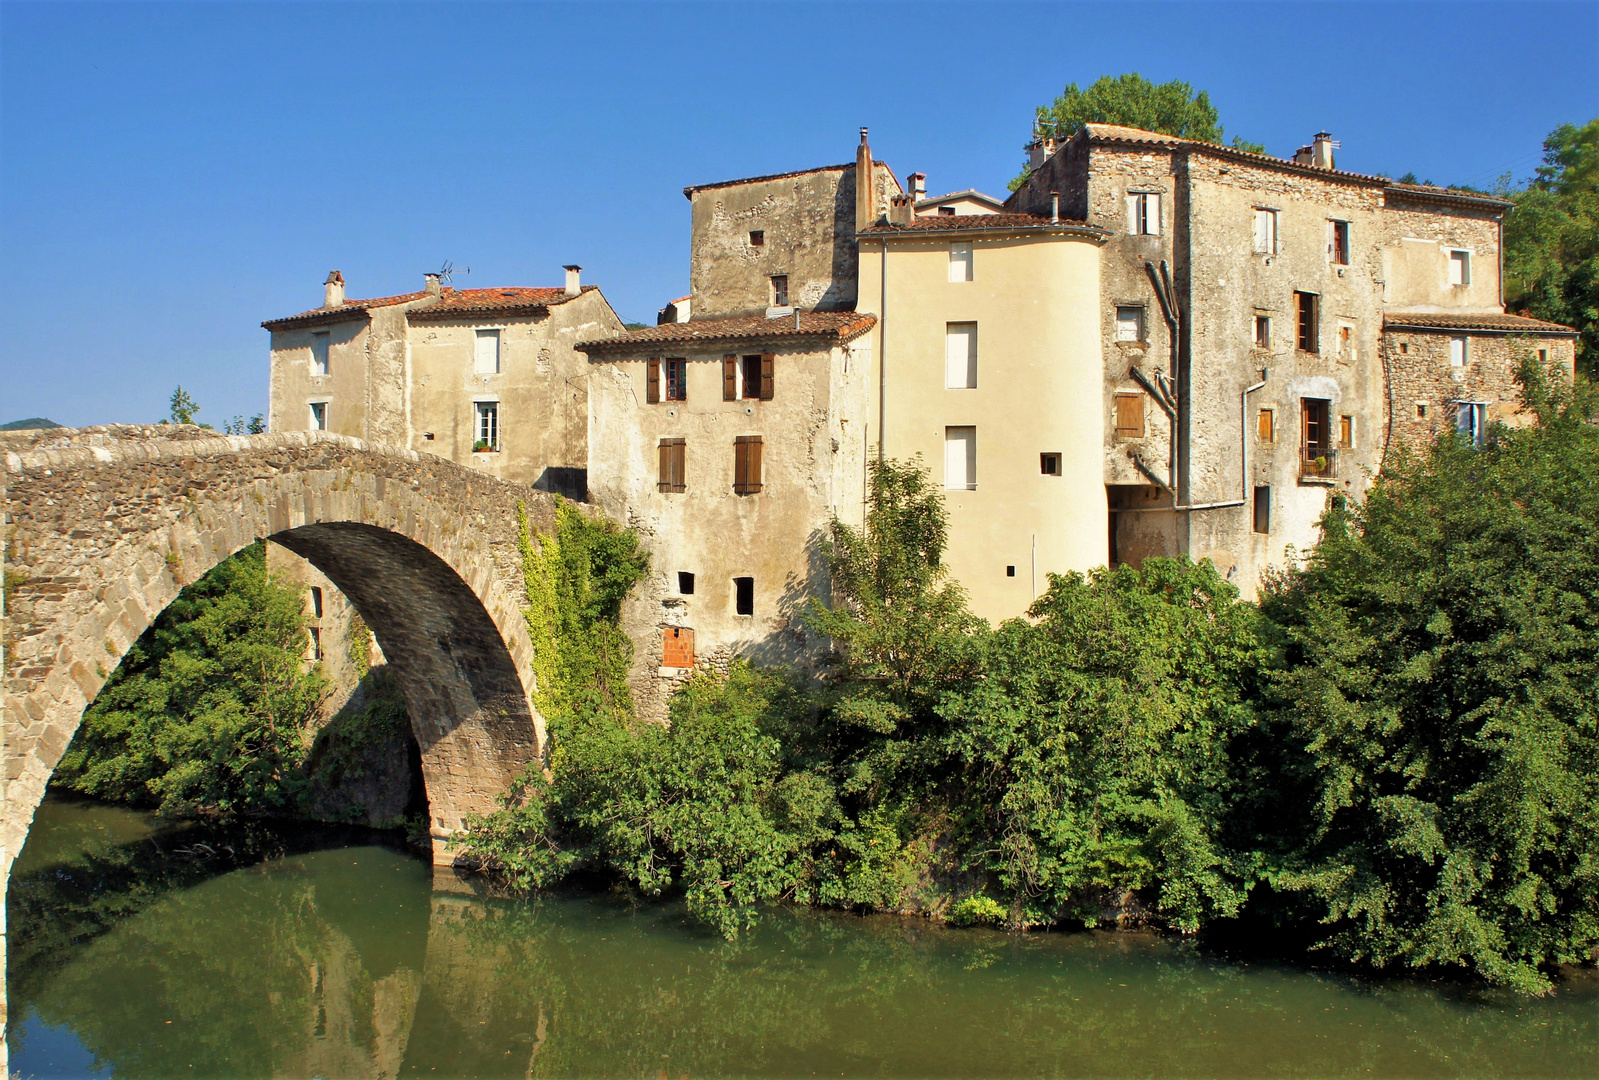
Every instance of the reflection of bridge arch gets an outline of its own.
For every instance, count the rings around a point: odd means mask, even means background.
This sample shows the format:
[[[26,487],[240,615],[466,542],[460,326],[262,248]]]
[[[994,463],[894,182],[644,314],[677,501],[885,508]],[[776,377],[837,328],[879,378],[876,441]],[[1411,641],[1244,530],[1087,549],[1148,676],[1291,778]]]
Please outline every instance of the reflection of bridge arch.
[[[446,840],[470,812],[484,811],[542,746],[544,725],[530,701],[532,647],[521,612],[522,581],[515,505],[524,502],[535,527],[550,527],[551,496],[478,474],[442,458],[319,432],[227,437],[189,427],[157,426],[34,432],[0,441],[7,458],[0,482],[7,514],[4,678],[0,722],[4,745],[4,872],[21,846],[52,771],[73,737],[83,712],[127,650],[184,586],[256,539],[268,537],[311,561],[351,599],[394,667],[420,744],[437,861],[447,861]]]

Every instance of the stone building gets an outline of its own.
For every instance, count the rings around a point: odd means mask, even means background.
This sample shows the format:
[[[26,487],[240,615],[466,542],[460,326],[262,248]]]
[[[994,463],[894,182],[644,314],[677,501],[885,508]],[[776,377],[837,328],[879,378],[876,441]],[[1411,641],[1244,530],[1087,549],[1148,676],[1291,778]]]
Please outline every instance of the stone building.
[[[1335,169],[1333,141],[1323,132],[1291,161],[1124,127],[1092,124],[1044,157],[1006,204],[1007,210],[1040,215],[1057,202],[1062,215],[1105,229],[1098,317],[1103,348],[1104,482],[1107,491],[1109,560],[1136,563],[1148,555],[1183,553],[1212,560],[1251,596],[1262,572],[1313,546],[1329,492],[1361,496],[1394,437],[1421,437],[1440,423],[1481,425],[1514,413],[1512,338],[1571,371],[1574,335],[1566,328],[1503,314],[1500,280],[1501,222],[1510,204],[1484,195],[1412,185]]]

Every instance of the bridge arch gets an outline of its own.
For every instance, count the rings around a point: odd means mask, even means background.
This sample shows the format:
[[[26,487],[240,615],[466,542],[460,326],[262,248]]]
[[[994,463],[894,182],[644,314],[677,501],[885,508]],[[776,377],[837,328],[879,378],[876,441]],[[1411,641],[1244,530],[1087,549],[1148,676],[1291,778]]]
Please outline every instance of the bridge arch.
[[[310,560],[347,595],[376,636],[403,692],[422,756],[436,862],[452,861],[449,839],[469,813],[485,811],[544,746],[543,722],[532,702],[532,646],[521,611],[523,595],[516,508],[522,501],[534,527],[552,528],[554,509],[550,495],[479,474],[445,459],[322,432],[223,437],[194,427],[159,426],[57,430],[7,438],[1,483],[6,513],[3,703],[1,707],[4,873],[20,849],[50,777],[88,707],[127,650],[186,585],[257,539],[268,538]]]

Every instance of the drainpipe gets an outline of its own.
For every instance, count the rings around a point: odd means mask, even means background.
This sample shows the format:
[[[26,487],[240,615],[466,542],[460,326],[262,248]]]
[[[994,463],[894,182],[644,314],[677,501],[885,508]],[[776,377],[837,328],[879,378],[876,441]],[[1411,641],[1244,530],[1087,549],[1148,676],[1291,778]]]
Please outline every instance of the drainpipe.
[[[887,243],[886,237],[881,240],[880,270],[879,341],[878,357],[879,361],[879,462],[883,461],[886,453],[885,427],[886,421],[886,265]]]

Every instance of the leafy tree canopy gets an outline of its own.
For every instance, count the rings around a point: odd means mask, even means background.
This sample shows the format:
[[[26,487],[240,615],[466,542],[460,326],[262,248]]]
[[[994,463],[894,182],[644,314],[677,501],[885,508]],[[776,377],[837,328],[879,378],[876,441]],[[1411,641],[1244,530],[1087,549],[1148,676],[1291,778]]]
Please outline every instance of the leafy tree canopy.
[[[1036,109],[1036,123],[1041,130],[1051,130],[1068,139],[1089,123],[1117,124],[1210,143],[1224,143],[1225,136],[1219,113],[1204,90],[1196,92],[1191,84],[1177,79],[1158,85],[1134,72],[1116,76],[1102,76],[1084,90],[1075,83],[1068,84],[1054,103]],[[1237,149],[1264,154],[1264,146],[1235,137],[1230,144]],[[1023,172],[1009,184],[1012,191],[1019,187],[1027,172],[1024,166]]]

